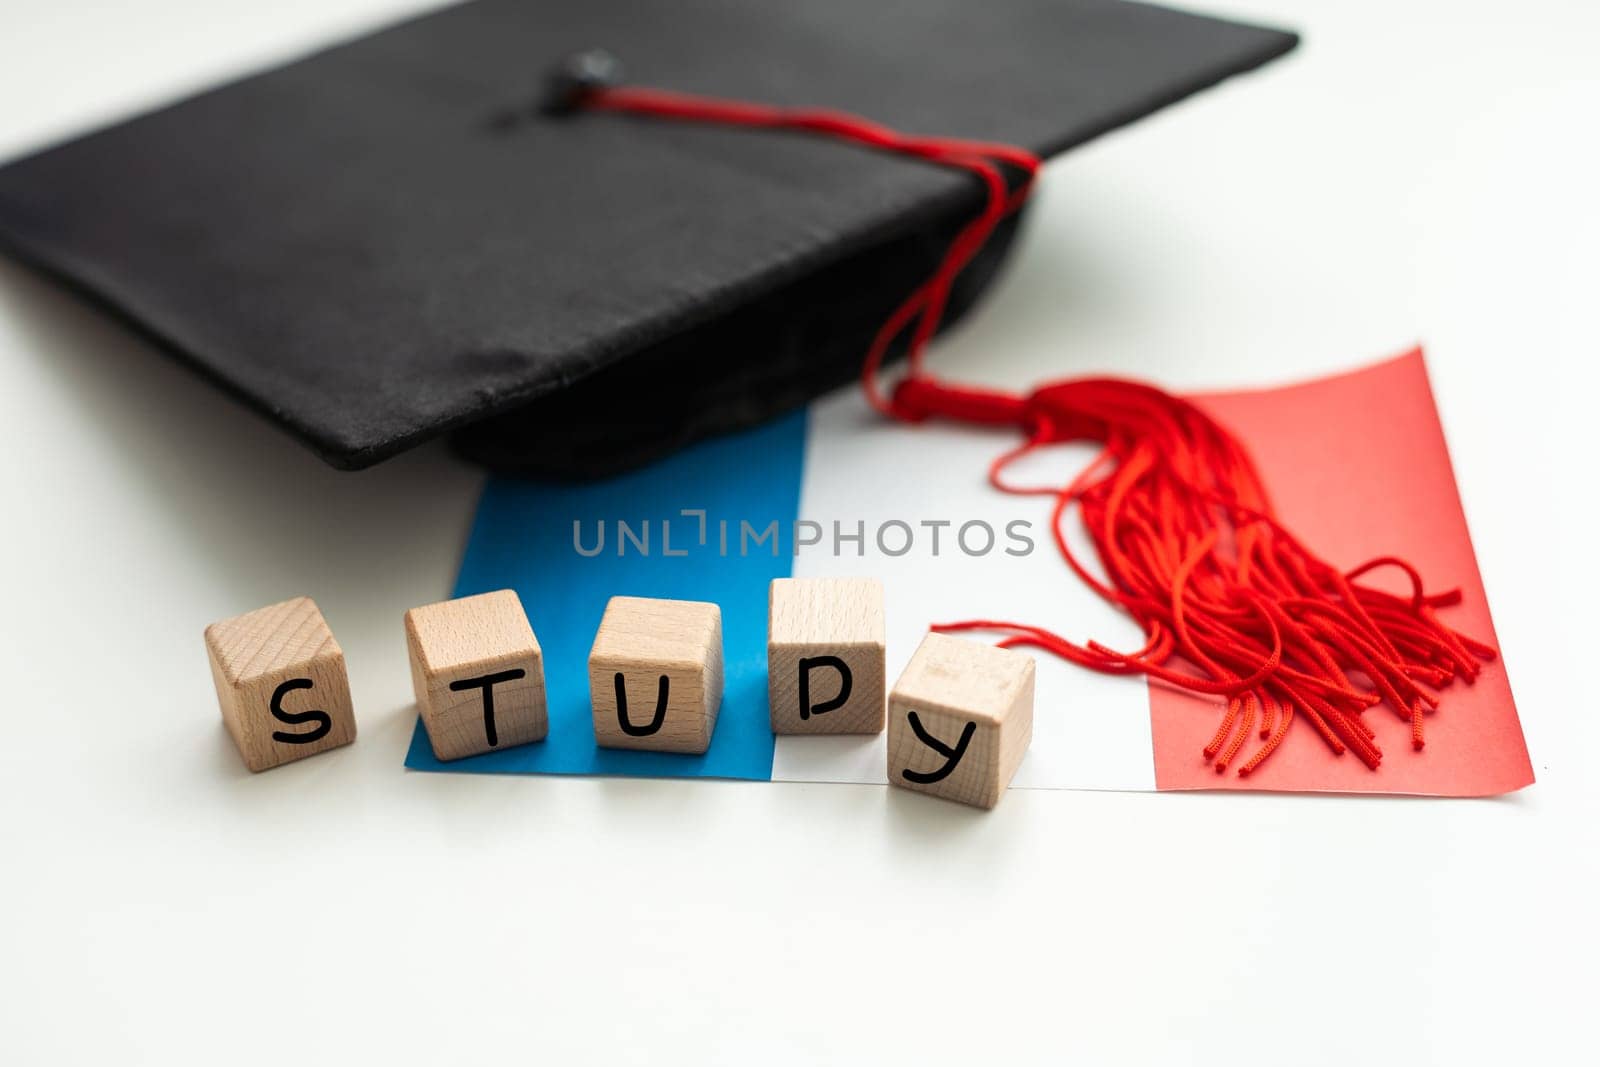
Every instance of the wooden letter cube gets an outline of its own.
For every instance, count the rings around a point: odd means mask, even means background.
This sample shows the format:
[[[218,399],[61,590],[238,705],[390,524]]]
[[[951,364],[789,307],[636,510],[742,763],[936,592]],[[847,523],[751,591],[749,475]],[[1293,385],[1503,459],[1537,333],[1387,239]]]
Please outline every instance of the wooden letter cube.
[[[1035,667],[1029,655],[931,632],[926,636],[895,685],[888,699],[888,778],[893,785],[984,808],[997,804],[1018,768],[1032,736]]]
[[[720,608],[712,603],[613,596],[608,603],[588,661],[596,743],[603,747],[639,749],[698,754],[708,749],[720,707],[723,679],[723,658]]]
[[[774,579],[769,588],[769,659],[768,682],[771,729],[777,734],[873,734],[884,730],[886,670],[882,584],[875,579],[840,578],[836,579]]]
[[[514,590],[501,590],[407,610],[404,619],[416,702],[437,758],[452,760],[545,739],[548,732],[547,701],[541,649]]]
[[[301,597],[209,625],[204,634],[223,719],[247,767],[255,773],[353,742],[356,730],[343,654],[314,601]]]

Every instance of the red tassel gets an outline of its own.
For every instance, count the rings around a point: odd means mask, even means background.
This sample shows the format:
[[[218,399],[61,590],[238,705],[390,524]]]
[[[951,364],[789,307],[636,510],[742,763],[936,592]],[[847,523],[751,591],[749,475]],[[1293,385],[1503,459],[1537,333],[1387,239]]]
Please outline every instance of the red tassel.
[[[1361,713],[1382,702],[1411,727],[1413,748],[1423,748],[1422,714],[1439,703],[1431,689],[1460,677],[1470,682],[1493,650],[1444,626],[1430,605],[1455,596],[1427,596],[1415,570],[1401,560],[1380,557],[1345,573],[1314,554],[1277,520],[1259,476],[1241,445],[1197,406],[1144,385],[1104,379],[1051,384],[1019,402],[1026,442],[998,459],[989,472],[992,485],[1008,493],[1042,493],[1056,499],[1051,532],[1066,563],[1103,596],[1139,620],[1148,638],[1145,649],[1124,655],[1093,642],[1079,646],[1039,628],[986,620],[949,623],[936,629],[1006,631],[1092,668],[1121,672],[1137,670],[1168,684],[1230,698],[1224,718],[1205,755],[1222,770],[1233,761],[1258,701],[1268,730],[1273,697],[1282,703],[1283,719],[1265,747],[1239,770],[1248,775],[1279,745],[1295,708],[1336,754],[1347,748],[1374,770],[1383,757]],[[1066,487],[1021,487],[1005,481],[1006,467],[1033,449],[1083,436],[1102,443],[1105,455]],[[964,417],[976,405],[984,414],[1000,408],[994,395],[921,380],[895,390],[895,403],[907,397],[905,418]],[[1104,580],[1073,556],[1063,526],[1076,508],[1099,557]],[[1381,566],[1398,568],[1411,580],[1411,596],[1401,598],[1358,583],[1359,577]],[[1223,747],[1242,711],[1245,726]]]
[[[800,131],[968,170],[981,180],[985,207],[953,240],[937,270],[888,317],[868,350],[861,377],[867,398],[881,413],[911,423],[934,417],[1020,429],[1024,440],[992,463],[988,481],[1004,493],[1053,497],[1052,534],[1065,563],[1085,582],[1140,623],[1148,640],[1137,652],[1119,653],[1095,642],[1076,644],[1038,626],[990,620],[953,621],[933,629],[1001,631],[1003,645],[1036,647],[1101,672],[1145,674],[1156,681],[1226,698],[1226,714],[1203,756],[1224,772],[1252,731],[1257,705],[1262,709],[1262,746],[1237,771],[1247,776],[1278,748],[1293,721],[1304,719],[1336,756],[1348,749],[1375,771],[1383,757],[1361,713],[1383,702],[1411,726],[1413,748],[1423,748],[1422,715],[1439,702],[1425,687],[1472,680],[1494,650],[1443,625],[1433,609],[1459,601],[1459,591],[1427,595],[1416,569],[1394,556],[1378,557],[1344,573],[1312,552],[1279,522],[1255,467],[1240,441],[1193,403],[1139,382],[1101,377],[1048,383],[1023,396],[942,382],[924,372],[923,349],[938,327],[952,282],[1003,220],[1026,201],[1041,161],[1015,146],[904,134],[854,116],[830,111],[779,108],[637,88],[586,89],[578,106],[671,119]],[[1043,446],[1081,439],[1100,443],[1101,454],[1066,486],[1017,486],[1004,478],[1010,464]],[[1106,578],[1097,577],[1073,554],[1062,527],[1075,508],[1089,535]],[[909,329],[908,374],[886,398],[877,375],[893,342]],[[1357,582],[1378,568],[1399,569],[1410,583],[1410,597],[1399,597]]]

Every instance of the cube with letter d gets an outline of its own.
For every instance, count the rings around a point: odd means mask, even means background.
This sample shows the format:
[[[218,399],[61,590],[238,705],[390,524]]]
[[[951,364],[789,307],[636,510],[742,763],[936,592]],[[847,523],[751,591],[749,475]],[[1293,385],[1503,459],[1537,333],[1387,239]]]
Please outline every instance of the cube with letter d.
[[[865,578],[818,578],[810,579],[774,579],[769,589],[768,685],[771,728],[776,734],[871,734],[883,731],[886,681],[883,590],[880,581]]]

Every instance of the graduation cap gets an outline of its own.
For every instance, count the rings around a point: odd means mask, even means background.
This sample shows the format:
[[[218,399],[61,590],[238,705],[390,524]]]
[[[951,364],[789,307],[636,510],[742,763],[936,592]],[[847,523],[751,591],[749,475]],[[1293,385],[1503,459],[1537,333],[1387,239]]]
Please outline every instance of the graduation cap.
[[[342,468],[362,468],[448,431],[462,453],[495,468],[571,477],[606,473],[793,408],[855,376],[881,322],[933,269],[985,200],[979,181],[957,168],[786,130],[743,129],[562,106],[616,75],[592,48],[622,58],[629,82],[783,108],[836,108],[917,136],[985,139],[1052,155],[1290,50],[1292,34],[1117,0],[957,0],[630,4],[615,0],[480,0],[391,27],[0,168],[0,244],[106,306]],[[1016,228],[1015,215],[998,224],[950,287],[943,324],[958,318],[992,278]]]

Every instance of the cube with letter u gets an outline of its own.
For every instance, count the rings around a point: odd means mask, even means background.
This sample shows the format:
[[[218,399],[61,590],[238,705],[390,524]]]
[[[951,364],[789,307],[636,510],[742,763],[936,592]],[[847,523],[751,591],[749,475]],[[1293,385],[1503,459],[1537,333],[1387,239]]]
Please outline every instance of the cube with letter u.
[[[590,653],[589,672],[595,739],[601,747],[699,754],[709,747],[720,707],[723,682],[721,609],[714,603],[618,596],[610,598]]]

